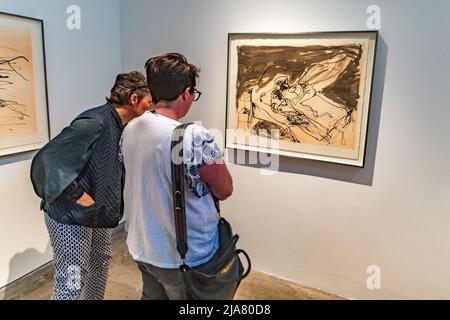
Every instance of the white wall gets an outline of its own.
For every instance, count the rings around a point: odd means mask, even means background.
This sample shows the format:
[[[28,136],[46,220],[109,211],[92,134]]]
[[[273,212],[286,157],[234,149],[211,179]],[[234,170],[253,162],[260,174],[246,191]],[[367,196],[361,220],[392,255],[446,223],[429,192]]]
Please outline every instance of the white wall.
[[[366,7],[375,3],[381,7],[382,25],[369,134],[367,168],[358,169],[304,160],[281,159],[282,172],[274,176],[262,176],[257,168],[230,165],[235,181],[235,194],[223,207],[241,237],[241,246],[251,254],[256,269],[284,277],[309,286],[321,288],[352,298],[450,298],[450,173],[448,168],[450,161],[450,99],[447,93],[450,84],[449,41],[450,27],[448,23],[449,1],[425,1],[360,0],[332,1],[281,0],[277,1],[255,0],[153,0],[123,0],[121,4],[123,69],[142,69],[147,57],[178,50],[202,68],[199,90],[204,92],[201,101],[194,106],[189,120],[202,120],[206,127],[224,130],[227,70],[227,34],[249,32],[298,32],[366,29]],[[369,291],[366,287],[368,265],[378,265],[382,272],[382,290]]]
[[[53,137],[80,112],[103,102],[118,72],[141,68],[148,57],[170,51],[180,51],[202,68],[200,90],[204,92],[201,101],[194,106],[188,120],[202,120],[206,127],[224,130],[227,64],[227,33],[232,32],[298,32],[366,29],[367,5],[378,4],[382,11],[381,43],[370,126],[367,168],[358,169],[302,160],[281,159],[281,172],[274,176],[261,176],[258,168],[230,165],[235,181],[235,196],[224,204],[224,209],[241,237],[241,246],[250,252],[256,269],[354,298],[450,298],[450,221],[449,208],[450,174],[448,168],[450,157],[449,97],[445,94],[450,84],[448,57],[449,49],[448,1],[375,1],[227,0],[122,0],[109,0],[0,0],[0,11],[45,19],[47,64],[51,128]],[[50,261],[51,255],[47,233],[28,176],[32,153],[0,158],[0,222],[0,287]],[[65,26],[67,5],[76,3],[82,8],[82,30],[69,32]],[[382,291],[368,291],[365,285],[368,265],[379,265],[382,271]]]
[[[51,131],[53,138],[80,112],[103,103],[115,80],[115,75],[121,71],[120,20],[118,0],[13,0],[0,0],[0,11],[43,19],[45,30],[48,89],[49,95],[49,110],[51,122]],[[39,210],[39,200],[34,194],[29,178],[30,163],[34,152],[0,158],[0,198],[0,288],[46,263],[51,260],[51,249],[42,214]],[[81,7],[81,30],[71,31],[66,28],[66,8],[73,3]]]

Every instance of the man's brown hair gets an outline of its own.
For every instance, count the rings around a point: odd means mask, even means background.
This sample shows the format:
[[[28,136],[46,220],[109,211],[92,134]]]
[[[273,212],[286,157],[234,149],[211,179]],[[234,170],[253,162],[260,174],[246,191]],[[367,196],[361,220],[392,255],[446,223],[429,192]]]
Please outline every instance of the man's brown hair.
[[[151,58],[147,61],[145,66],[147,75],[147,83],[152,93],[153,100],[156,102],[163,100],[164,101],[171,101],[175,100],[188,88],[193,90],[196,86],[196,80],[198,76],[199,70],[196,66],[187,62],[187,59],[182,55],[178,53],[168,53],[161,56]]]
[[[140,101],[145,95],[149,94],[149,89],[148,89],[145,77],[143,74],[137,71],[133,71],[131,72],[119,74],[116,78],[115,84],[111,90],[111,93],[109,99],[107,96],[106,100],[113,105],[117,106],[121,106],[129,104],[129,100],[134,93],[136,93]]]

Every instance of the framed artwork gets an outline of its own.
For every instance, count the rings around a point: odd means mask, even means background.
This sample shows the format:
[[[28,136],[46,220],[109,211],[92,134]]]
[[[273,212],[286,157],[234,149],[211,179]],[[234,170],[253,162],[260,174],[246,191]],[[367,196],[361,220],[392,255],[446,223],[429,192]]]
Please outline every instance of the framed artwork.
[[[253,151],[332,162],[361,167],[364,167],[364,160],[377,37],[377,31],[357,31],[355,32],[334,32],[291,34],[229,34],[226,142],[227,148]]]
[[[49,129],[45,58],[43,24],[42,20],[8,14],[0,13],[0,156],[39,149],[49,141]]]

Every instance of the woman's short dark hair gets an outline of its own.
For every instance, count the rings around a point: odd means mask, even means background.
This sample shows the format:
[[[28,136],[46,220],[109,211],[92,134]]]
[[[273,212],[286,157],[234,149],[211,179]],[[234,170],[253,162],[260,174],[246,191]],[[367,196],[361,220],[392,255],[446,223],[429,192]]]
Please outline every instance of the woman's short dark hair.
[[[147,61],[145,66],[147,75],[147,83],[152,93],[152,97],[155,102],[163,100],[166,101],[172,101],[177,99],[183,92],[186,88],[195,88],[199,70],[196,66],[187,62],[187,59],[182,54],[176,53],[170,53],[160,56],[151,58]]]
[[[119,74],[116,78],[115,84],[111,90],[110,98],[106,98],[108,102],[112,104],[117,106],[121,106],[129,104],[129,100],[134,93],[136,93],[140,101],[145,95],[149,94],[149,91],[145,77],[143,74],[137,71],[133,71],[131,72]]]

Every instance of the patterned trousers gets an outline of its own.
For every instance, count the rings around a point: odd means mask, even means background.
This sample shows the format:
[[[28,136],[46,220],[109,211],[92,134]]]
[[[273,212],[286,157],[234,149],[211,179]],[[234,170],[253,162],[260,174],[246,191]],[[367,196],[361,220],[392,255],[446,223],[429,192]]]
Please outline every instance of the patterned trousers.
[[[45,221],[48,229],[53,250],[53,264],[55,268],[54,285],[52,300],[76,300],[80,299],[83,292],[85,300],[103,300],[106,289],[109,265],[112,259],[112,250],[111,229],[104,229],[92,228],[76,225],[66,225],[56,222],[45,214]]]

